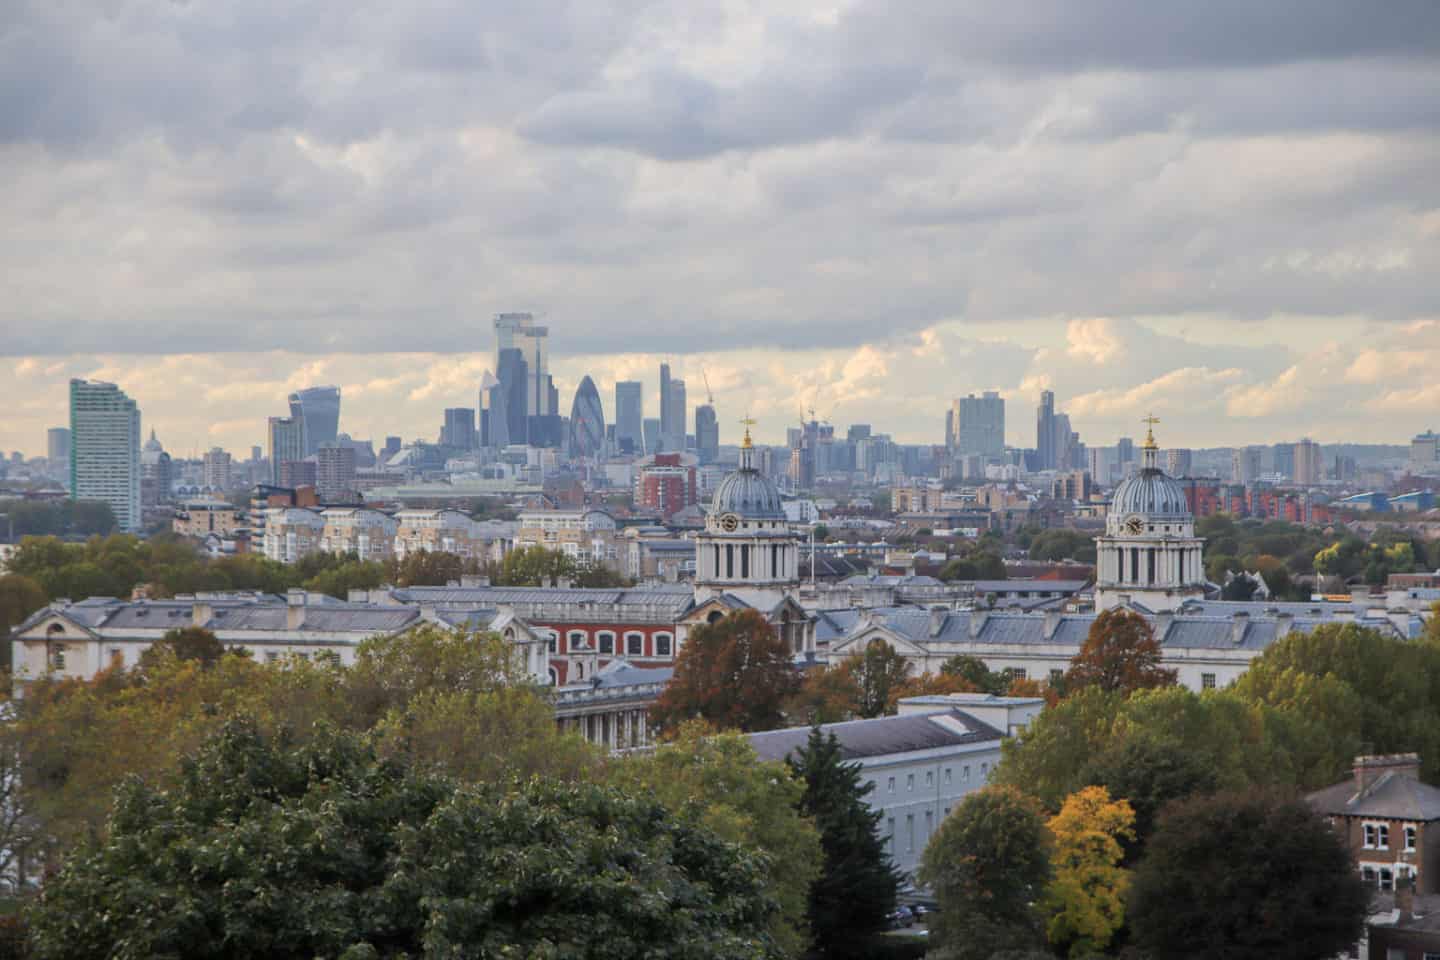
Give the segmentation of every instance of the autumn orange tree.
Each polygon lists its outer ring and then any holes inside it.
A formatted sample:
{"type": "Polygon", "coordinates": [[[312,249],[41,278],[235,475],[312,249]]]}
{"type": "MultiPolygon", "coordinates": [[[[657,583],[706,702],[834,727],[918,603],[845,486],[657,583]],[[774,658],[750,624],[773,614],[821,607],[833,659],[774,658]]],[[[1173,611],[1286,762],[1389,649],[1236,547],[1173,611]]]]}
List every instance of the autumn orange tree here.
{"type": "Polygon", "coordinates": [[[719,728],[750,732],[774,729],[784,722],[784,704],[797,690],[800,682],[789,652],[772,625],[757,611],[746,609],[692,630],[676,661],[674,675],[651,711],[651,719],[662,732],[674,731],[687,720],[702,719],[719,728]]]}
{"type": "Polygon", "coordinates": [[[1140,690],[1174,685],[1177,680],[1176,671],[1161,667],[1162,650],[1149,623],[1143,616],[1123,608],[1101,612],[1092,624],[1086,639],[1065,677],[1066,689],[1073,691],[1086,686],[1096,686],[1106,691],[1127,694],[1140,690]]]}

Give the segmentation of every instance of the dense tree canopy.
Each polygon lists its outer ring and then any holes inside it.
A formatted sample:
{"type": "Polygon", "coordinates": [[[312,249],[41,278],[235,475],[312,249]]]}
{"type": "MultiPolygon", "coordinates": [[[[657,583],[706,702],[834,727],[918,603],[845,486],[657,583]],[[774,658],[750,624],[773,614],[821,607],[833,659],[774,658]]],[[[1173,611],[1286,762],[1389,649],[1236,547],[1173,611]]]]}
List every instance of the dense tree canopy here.
{"type": "Polygon", "coordinates": [[[213,632],[203,627],[189,626],[169,630],[143,653],[140,659],[141,669],[155,665],[170,657],[180,660],[196,660],[204,667],[212,667],[226,654],[226,649],[213,632]]]}
{"type": "Polygon", "coordinates": [[[971,794],[945,818],[925,849],[918,880],[934,892],[940,912],[931,926],[933,943],[956,960],[987,960],[1000,951],[1021,949],[1044,942],[1038,902],[1050,875],[1047,833],[1039,805],[1019,791],[1003,786],[991,786],[971,794]]]}
{"type": "Polygon", "coordinates": [[[799,809],[818,826],[824,866],[809,892],[809,917],[819,955],[828,958],[865,957],[869,938],[884,929],[889,912],[894,908],[898,880],[878,833],[881,813],[869,807],[864,799],[874,785],[861,780],[859,764],[845,762],[835,735],[823,736],[818,728],[813,728],[806,746],[796,750],[789,765],[804,787],[799,809]]]}
{"type": "Polygon", "coordinates": [[[15,499],[0,499],[0,514],[5,514],[8,519],[0,523],[8,534],[12,529],[15,537],[36,536],[86,536],[111,534],[116,525],[113,511],[109,504],[101,501],[74,501],[66,498],[58,500],[38,501],[15,499]]]}
{"type": "Polygon", "coordinates": [[[1361,933],[1369,898],[1340,835],[1302,802],[1263,792],[1249,791],[1183,800],[1165,811],[1135,876],[1129,916],[1135,939],[1154,956],[1180,960],[1221,957],[1237,960],[1310,960],[1337,955],[1355,943],[1361,933]]]}
{"type": "Polygon", "coordinates": [[[375,958],[426,955],[765,958],[781,956],[767,933],[776,903],[764,893],[768,861],[687,818],[605,787],[540,781],[467,787],[380,757],[356,734],[324,731],[303,746],[266,736],[253,724],[234,720],[206,744],[173,785],[159,788],[132,777],[120,790],[106,841],[87,845],[45,888],[33,916],[33,952],[39,958],[191,956],[375,958]]]}
{"type": "Polygon", "coordinates": [[[764,891],[779,907],[770,924],[771,936],[786,955],[800,957],[810,944],[809,901],[811,885],[820,875],[822,864],[820,837],[813,815],[800,813],[807,785],[783,763],[759,761],[745,736],[737,734],[709,734],[700,724],[687,725],[675,741],[647,754],[631,754],[607,765],[606,781],[630,794],[654,798],[676,818],[698,811],[701,823],[722,838],[766,852],[777,867],[762,877],[764,891]]]}
{"type": "Polygon", "coordinates": [[[701,719],[719,728],[751,732],[777,728],[785,721],[784,707],[799,685],[799,678],[791,662],[791,655],[773,626],[757,610],[744,609],[692,630],[676,661],[675,673],[650,713],[653,721],[664,730],[675,730],[688,720],[701,719]]]}

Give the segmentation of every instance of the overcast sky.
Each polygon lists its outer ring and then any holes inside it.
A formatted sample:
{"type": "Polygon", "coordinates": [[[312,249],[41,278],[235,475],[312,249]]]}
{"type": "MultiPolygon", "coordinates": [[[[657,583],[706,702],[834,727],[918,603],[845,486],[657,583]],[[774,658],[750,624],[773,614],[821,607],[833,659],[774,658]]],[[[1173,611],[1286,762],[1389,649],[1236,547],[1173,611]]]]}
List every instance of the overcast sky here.
{"type": "Polygon", "coordinates": [[[550,325],[553,369],[566,411],[581,375],[593,374],[611,417],[615,379],[644,377],[652,416],[657,362],[669,355],[696,401],[708,372],[727,443],[747,409],[772,441],[808,407],[840,425],[866,421],[906,442],[940,441],[950,397],[995,388],[1009,399],[1009,442],[1033,446],[1035,394],[1048,385],[1089,444],[1111,443],[1154,409],[1163,443],[1198,446],[1298,438],[1401,442],[1440,419],[1440,4],[1432,0],[1293,0],[788,3],[404,0],[9,0],[0,16],[0,351],[0,448],[42,452],[45,427],[66,423],[66,379],[87,375],[120,382],[172,452],[263,443],[265,415],[282,413],[288,388],[331,381],[343,387],[342,428],[357,436],[435,437],[444,406],[471,405],[494,350],[493,313],[531,309],[550,325]]]}

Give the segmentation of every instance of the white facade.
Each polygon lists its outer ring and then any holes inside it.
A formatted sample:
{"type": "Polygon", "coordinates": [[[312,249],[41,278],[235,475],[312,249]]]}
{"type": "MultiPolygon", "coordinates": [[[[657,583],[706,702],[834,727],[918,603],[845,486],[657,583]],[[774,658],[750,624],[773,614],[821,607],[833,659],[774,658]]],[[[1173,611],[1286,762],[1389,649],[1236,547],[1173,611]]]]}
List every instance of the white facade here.
{"type": "Polygon", "coordinates": [[[319,550],[325,527],[325,520],[321,514],[312,510],[294,507],[281,507],[266,510],[263,541],[263,553],[268,559],[287,564],[294,564],[308,554],[319,550]]]}

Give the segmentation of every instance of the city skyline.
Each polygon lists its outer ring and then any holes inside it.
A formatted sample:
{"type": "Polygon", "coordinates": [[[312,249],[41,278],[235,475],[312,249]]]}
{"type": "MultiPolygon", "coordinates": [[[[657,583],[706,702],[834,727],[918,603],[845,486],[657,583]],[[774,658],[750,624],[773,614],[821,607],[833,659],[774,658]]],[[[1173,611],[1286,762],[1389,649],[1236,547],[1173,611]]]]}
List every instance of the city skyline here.
{"type": "Polygon", "coordinates": [[[344,388],[346,429],[364,435],[431,432],[443,408],[470,403],[492,354],[494,314],[527,310],[552,330],[551,372],[563,394],[589,373],[605,398],[616,379],[644,377],[652,416],[655,367],[668,357],[697,398],[704,363],[722,427],[749,411],[770,443],[809,405],[834,420],[869,422],[907,442],[943,438],[943,412],[955,397],[997,389],[1018,414],[1049,387],[1084,438],[1110,438],[1153,405],[1192,446],[1310,435],[1327,442],[1413,434],[1440,403],[1440,319],[1440,114],[1440,5],[1412,0],[1382,5],[1223,2],[1206,8],[1116,0],[1091,10],[1046,0],[1014,10],[961,2],[921,6],[903,16],[873,0],[827,5],[484,6],[347,4],[338,36],[336,10],[257,1],[236,18],[226,7],[159,4],[142,17],[94,18],[83,8],[28,3],[15,10],[14,35],[30,38],[7,64],[29,96],[0,105],[0,150],[15,187],[3,206],[7,290],[0,365],[9,375],[0,445],[36,452],[73,375],[123,383],[175,450],[245,449],[293,388],[335,382],[344,388]]]}
{"type": "MultiPolygon", "coordinates": [[[[1035,445],[1033,412],[1043,389],[1050,389],[1086,445],[1107,445],[1135,433],[1139,418],[1151,412],[1164,416],[1173,442],[1198,448],[1270,443],[1310,436],[1320,443],[1408,442],[1410,436],[1435,427],[1440,388],[1429,382],[1427,361],[1440,362],[1440,321],[1423,321],[1390,330],[1360,321],[1330,328],[1334,338],[1316,344],[1294,363],[1289,343],[1267,342],[1259,329],[1224,346],[1204,346],[1137,321],[1060,321],[1038,326],[1028,341],[935,334],[910,346],[829,351],[817,368],[810,353],[752,350],[683,357],[642,353],[577,357],[565,351],[567,331],[551,320],[557,347],[550,364],[559,393],[569,397],[587,374],[603,396],[613,398],[615,381],[639,380],[645,411],[660,411],[658,369],[668,359],[677,380],[710,378],[723,444],[734,443],[733,420],[747,412],[757,416],[757,442],[782,445],[786,429],[811,412],[840,426],[861,421],[903,443],[944,443],[946,411],[957,398],[994,389],[1007,404],[1006,444],[1023,449],[1035,445]],[[970,380],[971,370],[986,370],[994,381],[970,380]],[[1045,331],[1059,335],[1057,347],[1043,346],[1045,331]],[[1258,369],[1279,370],[1262,379],[1258,369]]],[[[333,380],[346,398],[339,430],[359,438],[379,440],[387,435],[433,439],[445,408],[473,404],[483,373],[494,366],[493,352],[449,356],[337,354],[326,358],[223,354],[157,358],[131,355],[97,365],[93,360],[16,361],[13,381],[28,387],[12,417],[0,425],[0,449],[44,454],[45,430],[62,424],[43,397],[56,394],[62,412],[70,376],[116,382],[138,400],[148,419],[176,455],[199,456],[215,445],[238,452],[267,442],[266,421],[293,391],[333,380]]]]}

